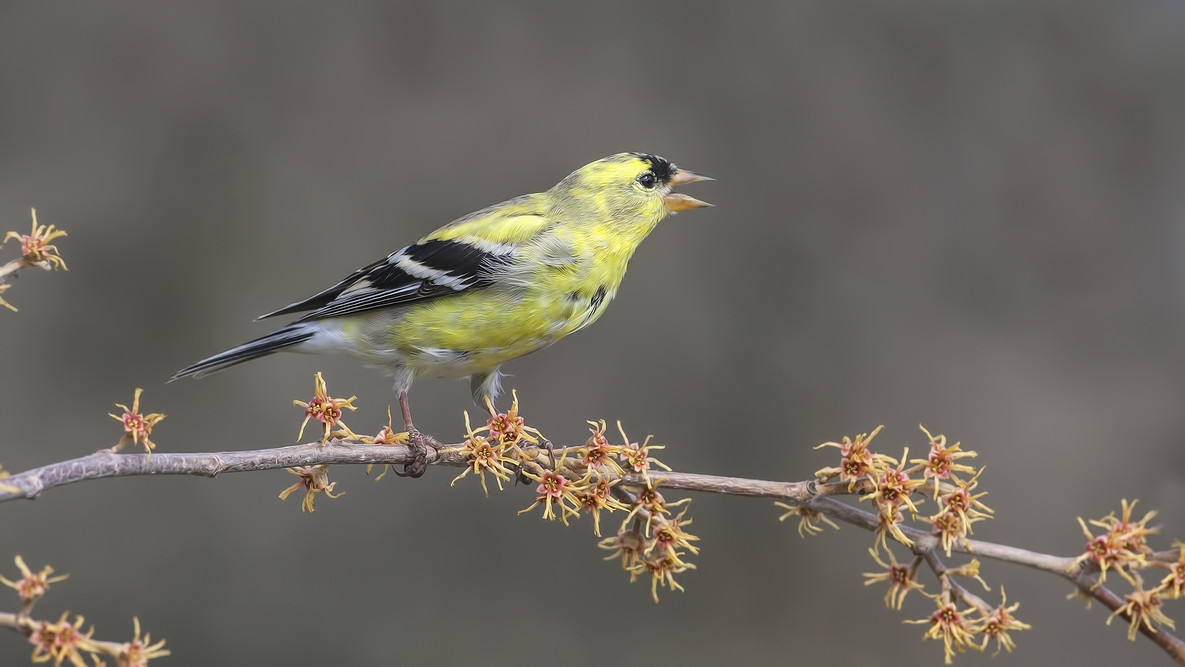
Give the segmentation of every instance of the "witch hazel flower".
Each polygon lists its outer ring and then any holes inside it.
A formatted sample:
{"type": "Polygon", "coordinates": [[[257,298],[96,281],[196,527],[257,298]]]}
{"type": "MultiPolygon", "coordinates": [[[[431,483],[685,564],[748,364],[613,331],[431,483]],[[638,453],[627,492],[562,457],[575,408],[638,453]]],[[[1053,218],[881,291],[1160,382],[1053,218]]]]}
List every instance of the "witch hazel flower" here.
{"type": "MultiPolygon", "coordinates": [[[[394,432],[390,406],[388,406],[388,421],[375,436],[358,436],[359,441],[365,444],[378,445],[403,445],[409,442],[408,432],[394,432]]],[[[382,464],[384,470],[373,480],[377,482],[393,469],[390,464],[382,464]]],[[[368,464],[365,473],[369,475],[376,464],[368,464]]]]}
{"type": "Polygon", "coordinates": [[[586,422],[591,425],[590,431],[591,435],[584,447],[579,450],[578,454],[580,462],[591,471],[610,473],[617,477],[622,477],[626,473],[616,459],[622,452],[622,447],[611,445],[605,435],[607,426],[605,420],[586,422]]]}
{"type": "MultiPolygon", "coordinates": [[[[629,528],[622,527],[615,536],[603,539],[598,544],[599,548],[614,552],[604,558],[605,561],[620,559],[623,570],[632,573],[635,565],[648,549],[648,540],[641,534],[640,527],[629,528]]],[[[631,574],[631,582],[635,581],[636,575],[631,574]]]]}
{"type": "Polygon", "coordinates": [[[700,549],[691,542],[699,541],[699,537],[686,532],[684,528],[692,523],[694,519],[684,518],[689,508],[684,508],[679,515],[672,518],[656,517],[653,524],[653,538],[648,548],[647,553],[655,549],[664,550],[671,554],[680,553],[679,549],[684,549],[694,555],[698,555],[700,549]]]}
{"type": "Polygon", "coordinates": [[[931,628],[924,634],[924,639],[942,640],[944,645],[944,664],[951,664],[956,651],[962,654],[968,647],[979,650],[979,646],[973,640],[979,629],[972,619],[966,617],[971,610],[959,610],[956,605],[938,594],[934,597],[938,608],[929,618],[920,620],[906,620],[905,623],[914,624],[929,624],[931,628]]]}
{"type": "MultiPolygon", "coordinates": [[[[571,480],[559,472],[543,468],[539,474],[523,469],[523,474],[538,483],[536,499],[530,506],[518,512],[522,514],[528,512],[541,504],[544,508],[543,518],[549,520],[559,519],[567,526],[569,516],[579,516],[582,504],[578,494],[586,490],[585,482],[571,480]]],[[[562,459],[557,467],[563,467],[562,459]]]]}
{"type": "Polygon", "coordinates": [[[1175,541],[1174,546],[1178,548],[1180,556],[1178,561],[1169,566],[1170,572],[1161,582],[1159,587],[1163,590],[1167,592],[1169,598],[1179,598],[1183,596],[1183,590],[1185,590],[1185,543],[1175,541]]]}
{"type": "Polygon", "coordinates": [[[156,446],[150,439],[151,432],[155,425],[167,417],[162,413],[143,414],[139,413],[139,403],[143,389],[137,388],[134,393],[133,405],[130,409],[122,404],[115,404],[124,411],[122,415],[108,414],[114,419],[122,423],[125,433],[111,451],[118,452],[129,443],[136,445],[143,444],[149,459],[156,446]]]}
{"type": "Polygon", "coordinates": [[[1078,567],[1085,562],[1094,562],[1101,572],[1096,586],[1103,583],[1109,570],[1114,569],[1130,583],[1135,586],[1136,579],[1128,572],[1128,566],[1143,567],[1146,563],[1146,555],[1150,550],[1146,543],[1146,537],[1158,531],[1147,527],[1147,523],[1155,516],[1155,512],[1149,512],[1139,521],[1131,522],[1131,515],[1137,500],[1130,503],[1123,499],[1122,506],[1123,510],[1122,519],[1118,519],[1112,513],[1100,520],[1090,520],[1091,525],[1105,529],[1105,533],[1097,536],[1092,533],[1083,519],[1078,516],[1078,521],[1084,534],[1088,539],[1085,552],[1074,560],[1068,569],[1078,567]]]}
{"type": "Polygon", "coordinates": [[[883,547],[888,548],[887,537],[891,535],[895,540],[907,547],[913,548],[914,542],[905,535],[901,528],[904,519],[899,506],[889,503],[878,503],[877,508],[877,527],[875,531],[874,550],[883,547]]]}
{"type": "Polygon", "coordinates": [[[869,444],[883,428],[883,424],[868,434],[860,434],[853,440],[844,435],[842,442],[826,442],[814,448],[833,447],[840,449],[841,459],[840,466],[821,469],[814,474],[822,482],[838,476],[841,481],[848,481],[850,492],[858,480],[883,469],[884,457],[869,450],[869,444]]]}
{"type": "Polygon", "coordinates": [[[648,435],[642,443],[631,442],[625,433],[620,420],[617,425],[624,443],[619,450],[618,455],[622,462],[627,465],[622,466],[632,472],[642,474],[647,486],[652,484],[648,473],[652,465],[656,465],[670,472],[670,467],[650,455],[653,450],[665,449],[665,446],[653,445],[648,444],[652,437],[648,435]]]}
{"type": "Polygon", "coordinates": [[[839,531],[839,526],[821,512],[804,505],[797,506],[775,501],[775,506],[789,510],[780,516],[778,521],[783,521],[791,516],[799,516],[799,521],[797,529],[800,537],[824,533],[824,528],[818,523],[824,523],[839,531]]]}
{"type": "Polygon", "coordinates": [[[1142,625],[1148,631],[1153,633],[1157,632],[1156,624],[1160,624],[1175,630],[1175,622],[1163,613],[1162,608],[1163,602],[1160,595],[1160,589],[1145,591],[1138,573],[1135,573],[1133,586],[1137,589],[1124,596],[1125,604],[1114,611],[1107,619],[1108,626],[1116,616],[1126,613],[1130,619],[1128,634],[1129,640],[1134,641],[1142,625]]]}
{"type": "Polygon", "coordinates": [[[488,396],[485,400],[487,409],[491,415],[486,426],[488,440],[511,447],[518,446],[523,440],[536,445],[544,436],[536,429],[526,425],[524,419],[519,412],[519,401],[516,391],[512,389],[512,403],[510,409],[505,413],[499,413],[493,405],[488,396]]]}
{"type": "Polygon", "coordinates": [[[118,646],[116,653],[118,667],[147,667],[149,660],[171,655],[171,651],[163,648],[166,643],[163,639],[155,643],[152,643],[150,634],[145,634],[141,639],[141,627],[138,618],[133,617],[134,635],[132,640],[118,646]]]}
{"type": "Polygon", "coordinates": [[[19,554],[13,559],[23,577],[13,582],[0,575],[0,583],[16,590],[22,602],[21,615],[28,615],[36,602],[40,598],[47,592],[50,584],[65,580],[70,575],[51,576],[55,570],[47,564],[39,573],[33,573],[19,554]]]}
{"type": "Polygon", "coordinates": [[[973,493],[981,470],[970,480],[955,479],[955,489],[940,497],[941,509],[936,515],[929,518],[935,534],[939,535],[946,555],[950,556],[953,545],[960,539],[964,539],[972,533],[971,524],[986,519],[991,519],[993,511],[979,500],[987,492],[973,493]]]}
{"type": "Polygon", "coordinates": [[[53,660],[56,667],[67,661],[75,667],[90,667],[82,655],[83,652],[90,654],[93,659],[99,647],[90,639],[94,632],[93,627],[85,634],[81,630],[85,618],[78,616],[73,624],[67,622],[69,612],[64,612],[56,624],[45,621],[37,622],[29,640],[35,647],[32,657],[33,662],[46,662],[53,660]]]}
{"type": "Polygon", "coordinates": [[[298,440],[302,439],[305,428],[310,420],[315,420],[321,422],[323,426],[323,435],[321,444],[326,445],[333,432],[334,427],[340,428],[342,434],[354,438],[358,438],[341,419],[344,408],[352,411],[357,409],[352,403],[357,397],[353,396],[348,399],[333,398],[327,394],[327,386],[321,372],[316,372],[315,377],[315,396],[308,402],[294,400],[292,404],[305,409],[305,417],[298,434],[298,440]]]}
{"type": "Polygon", "coordinates": [[[598,473],[591,471],[586,476],[587,487],[575,495],[580,502],[581,510],[592,515],[594,522],[594,534],[598,537],[602,537],[599,526],[600,514],[602,510],[614,511],[621,510],[629,511],[629,507],[612,496],[612,488],[618,480],[602,476],[598,473]],[[592,481],[595,474],[596,480],[592,481]]]}
{"type": "Polygon", "coordinates": [[[505,464],[516,464],[518,460],[507,455],[507,451],[516,444],[514,440],[508,444],[496,438],[488,439],[471,428],[468,412],[464,412],[467,435],[461,450],[467,457],[468,463],[465,470],[451,481],[450,487],[471,472],[478,476],[485,495],[489,495],[484,473],[489,472],[495,477],[499,490],[503,490],[503,482],[512,479],[512,472],[505,464]]]}
{"type": "Polygon", "coordinates": [[[1019,602],[1008,606],[1005,590],[1001,585],[1001,603],[987,614],[982,622],[980,630],[984,638],[979,650],[985,650],[990,640],[995,639],[997,643],[996,652],[992,655],[998,655],[1001,648],[1010,653],[1016,646],[1009,633],[1013,631],[1030,630],[1031,626],[1016,619],[1013,614],[1019,607],[1019,602]]]}
{"type": "Polygon", "coordinates": [[[336,482],[329,483],[327,474],[329,464],[321,464],[313,466],[303,466],[284,469],[289,473],[298,476],[301,480],[288,487],[279,494],[279,498],[283,501],[292,493],[301,488],[305,488],[305,495],[301,507],[303,512],[311,513],[315,511],[314,501],[317,494],[324,493],[329,499],[335,499],[345,494],[343,493],[333,494],[336,482]]]}
{"type": "Polygon", "coordinates": [[[909,508],[911,517],[916,515],[917,509],[911,497],[913,490],[925,484],[924,480],[913,480],[902,468],[907,460],[908,448],[906,448],[901,459],[902,464],[899,468],[897,460],[890,457],[883,457],[888,465],[883,470],[873,476],[874,492],[861,498],[861,501],[871,499],[878,506],[887,504],[895,507],[902,503],[909,508]]]}
{"type": "MultiPolygon", "coordinates": [[[[30,235],[23,235],[13,231],[8,232],[0,242],[0,247],[10,239],[15,239],[20,243],[22,256],[5,264],[0,267],[0,294],[12,286],[5,282],[6,278],[20,269],[29,268],[38,268],[46,270],[67,270],[64,260],[57,253],[57,248],[49,242],[67,235],[64,231],[55,229],[53,225],[43,226],[37,225],[36,210],[32,208],[32,227],[30,235]]],[[[18,313],[17,307],[0,297],[0,305],[18,313]]]]}
{"type": "Polygon", "coordinates": [[[30,235],[23,235],[13,231],[8,232],[0,244],[6,243],[10,239],[15,239],[20,243],[22,255],[21,261],[27,266],[41,268],[46,270],[57,269],[68,270],[63,260],[57,253],[57,248],[49,243],[57,238],[67,236],[65,231],[57,229],[53,225],[39,226],[37,221],[35,209],[32,209],[32,229],[30,235]]]}
{"type": "Polygon", "coordinates": [[[664,551],[655,553],[636,562],[631,572],[638,574],[647,573],[651,575],[652,596],[655,603],[659,603],[658,590],[659,585],[673,590],[684,591],[683,587],[675,580],[674,575],[696,568],[694,564],[684,562],[679,557],[681,553],[664,551]]]}
{"type": "Polygon", "coordinates": [[[916,580],[917,563],[907,566],[899,564],[891,549],[886,548],[890,562],[886,563],[879,556],[876,550],[870,548],[869,552],[883,571],[863,574],[866,579],[865,586],[883,582],[889,582],[889,588],[884,599],[886,606],[891,609],[901,610],[906,595],[912,590],[924,590],[924,585],[916,580]]]}
{"type": "Polygon", "coordinates": [[[956,472],[975,474],[975,468],[969,465],[957,463],[958,459],[978,457],[978,453],[970,450],[965,451],[961,450],[961,444],[957,443],[948,446],[946,436],[942,435],[934,436],[923,426],[918,427],[925,433],[930,442],[930,450],[926,459],[914,459],[909,462],[923,465],[923,479],[933,480],[933,496],[937,500],[940,490],[940,483],[952,478],[956,472]]]}

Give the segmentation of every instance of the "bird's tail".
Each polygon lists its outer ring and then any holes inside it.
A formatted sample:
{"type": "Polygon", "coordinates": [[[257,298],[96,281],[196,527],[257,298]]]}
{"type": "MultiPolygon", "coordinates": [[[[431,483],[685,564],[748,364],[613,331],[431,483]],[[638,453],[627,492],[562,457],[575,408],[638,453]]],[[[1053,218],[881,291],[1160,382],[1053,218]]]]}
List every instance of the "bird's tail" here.
{"type": "Polygon", "coordinates": [[[169,382],[190,376],[199,378],[249,360],[271,354],[293,345],[310,340],[317,332],[315,328],[306,323],[299,323],[285,327],[260,338],[236,347],[198,362],[175,373],[169,382]]]}

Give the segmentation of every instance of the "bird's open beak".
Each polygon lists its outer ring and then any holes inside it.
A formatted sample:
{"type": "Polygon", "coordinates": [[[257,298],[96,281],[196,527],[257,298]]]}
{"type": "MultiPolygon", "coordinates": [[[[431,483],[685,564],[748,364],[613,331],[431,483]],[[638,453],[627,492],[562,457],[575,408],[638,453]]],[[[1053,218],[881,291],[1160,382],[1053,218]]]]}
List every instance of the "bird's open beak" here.
{"type": "MultiPolygon", "coordinates": [[[[671,192],[664,197],[664,202],[669,212],[675,212],[697,208],[714,206],[711,204],[680,193],[671,192]]],[[[676,168],[668,181],[670,186],[678,186],[701,181],[711,181],[715,179],[688,170],[676,168]]]]}

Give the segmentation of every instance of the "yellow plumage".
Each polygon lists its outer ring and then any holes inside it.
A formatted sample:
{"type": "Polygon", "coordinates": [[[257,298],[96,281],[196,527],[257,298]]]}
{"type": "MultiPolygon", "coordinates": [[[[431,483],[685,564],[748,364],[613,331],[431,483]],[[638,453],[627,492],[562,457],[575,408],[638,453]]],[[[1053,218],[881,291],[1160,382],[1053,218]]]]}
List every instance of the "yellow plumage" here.
{"type": "Polygon", "coordinates": [[[543,348],[596,320],[615,296],[636,247],[668,213],[708,205],[671,190],[674,186],[707,179],[651,154],[622,153],[593,162],[572,173],[546,192],[522,196],[460,218],[417,242],[359,270],[327,290],[263,317],[310,311],[294,323],[264,337],[205,360],[178,372],[173,378],[204,375],[278,350],[345,353],[391,372],[407,420],[406,392],[416,376],[458,377],[472,375],[475,401],[498,393],[498,367],[505,362],[543,348]]]}

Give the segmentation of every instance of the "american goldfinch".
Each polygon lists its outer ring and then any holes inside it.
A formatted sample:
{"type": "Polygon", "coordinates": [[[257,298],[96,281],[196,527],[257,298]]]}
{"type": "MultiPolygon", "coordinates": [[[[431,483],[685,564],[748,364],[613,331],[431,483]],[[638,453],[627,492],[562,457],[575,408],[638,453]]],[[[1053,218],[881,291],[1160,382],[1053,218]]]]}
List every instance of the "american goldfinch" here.
{"type": "Polygon", "coordinates": [[[412,444],[418,448],[436,443],[414,429],[406,396],[415,376],[470,377],[474,402],[498,395],[501,364],[544,348],[596,321],[616,294],[629,260],[641,242],[667,214],[711,205],[671,189],[676,186],[709,179],[652,154],[622,153],[597,160],[575,171],[546,192],[521,196],[457,219],[415,243],[358,270],[324,291],[258,318],[309,311],[302,318],[270,334],[198,362],[176,373],[172,379],[199,377],[281,350],[309,353],[341,352],[390,372],[412,444]]]}

